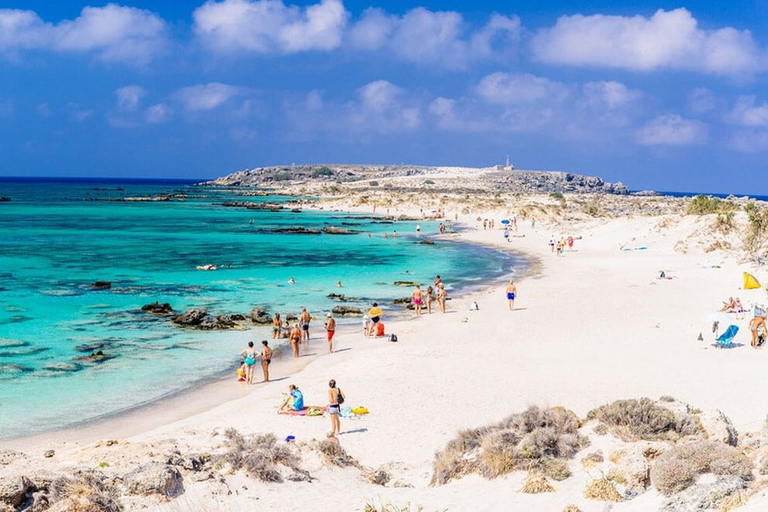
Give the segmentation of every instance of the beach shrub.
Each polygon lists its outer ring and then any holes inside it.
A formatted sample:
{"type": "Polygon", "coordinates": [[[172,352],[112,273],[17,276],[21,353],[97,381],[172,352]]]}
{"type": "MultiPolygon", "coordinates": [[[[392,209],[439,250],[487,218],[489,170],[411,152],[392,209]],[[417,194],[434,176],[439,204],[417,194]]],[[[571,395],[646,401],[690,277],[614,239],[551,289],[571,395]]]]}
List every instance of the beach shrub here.
{"type": "Polygon", "coordinates": [[[739,208],[732,202],[727,200],[723,200],[715,197],[703,195],[697,195],[688,203],[685,214],[688,215],[703,215],[720,213],[724,213],[737,210],[739,208]]]}
{"type": "Polygon", "coordinates": [[[124,509],[118,500],[119,496],[118,488],[107,483],[103,474],[95,472],[77,472],[73,475],[61,476],[54,479],[49,486],[49,500],[52,505],[56,505],[62,510],[68,510],[78,512],[119,512],[124,509]]]}
{"type": "Polygon", "coordinates": [[[379,182],[374,180],[372,181],[370,181],[369,184],[372,187],[377,187],[379,186],[379,182]]]}
{"type": "Polygon", "coordinates": [[[319,442],[317,448],[327,463],[340,467],[360,467],[359,463],[344,450],[339,443],[335,443],[324,439],[323,441],[319,442]]]}
{"type": "Polygon", "coordinates": [[[552,192],[551,194],[550,192],[550,197],[556,199],[560,200],[564,199],[564,197],[562,193],[558,192],[552,192]]]}
{"type": "Polygon", "coordinates": [[[530,494],[534,494],[554,492],[556,489],[550,484],[545,475],[537,471],[530,471],[527,476],[526,480],[520,492],[530,494]]]}
{"type": "Polygon", "coordinates": [[[753,203],[749,203],[743,209],[747,213],[748,227],[743,242],[744,248],[747,253],[754,257],[758,257],[768,242],[768,208],[762,208],[753,203]]]}
{"type": "Polygon", "coordinates": [[[424,184],[429,185],[433,185],[436,183],[433,180],[429,179],[428,179],[424,181],[424,184]]]}
{"type": "Polygon", "coordinates": [[[280,443],[274,434],[263,434],[251,436],[246,438],[234,429],[226,429],[225,435],[230,448],[224,456],[234,469],[244,469],[251,475],[264,482],[282,482],[283,478],[279,470],[280,465],[287,467],[294,470],[299,470],[298,466],[299,458],[292,445],[280,443]]]}
{"type": "Polygon", "coordinates": [[[396,506],[390,502],[377,504],[373,502],[369,502],[364,505],[363,512],[420,512],[424,510],[422,505],[412,505],[408,503],[402,506],[396,506]]]}
{"type": "Polygon", "coordinates": [[[692,442],[676,446],[658,458],[651,470],[651,481],[663,494],[668,495],[684,490],[694,483],[698,475],[704,473],[712,473],[718,475],[736,476],[746,481],[753,480],[753,462],[734,447],[718,442],[703,440],[698,440],[692,442]]]}
{"type": "Polygon", "coordinates": [[[589,412],[587,417],[591,420],[596,420],[605,425],[613,435],[627,442],[642,440],[654,440],[675,438],[685,435],[694,435],[700,431],[700,424],[695,419],[688,416],[684,416],[678,419],[671,410],[656,404],[655,402],[647,398],[620,400],[604,405],[589,412]]]}
{"type": "Polygon", "coordinates": [[[325,166],[318,169],[315,169],[312,173],[312,177],[330,177],[334,175],[334,174],[333,170],[326,166],[325,166]]]}
{"type": "Polygon", "coordinates": [[[587,487],[584,492],[584,496],[589,499],[604,501],[617,502],[621,500],[621,496],[616,489],[615,485],[605,478],[601,478],[592,481],[587,487]]]}
{"type": "Polygon", "coordinates": [[[533,406],[521,413],[512,415],[500,423],[479,429],[463,431],[442,450],[436,453],[433,468],[432,485],[442,484],[470,473],[478,473],[489,478],[497,477],[516,470],[536,470],[555,480],[563,480],[571,474],[566,461],[590,442],[578,432],[580,421],[572,411],[559,407],[544,409],[533,406]]]}

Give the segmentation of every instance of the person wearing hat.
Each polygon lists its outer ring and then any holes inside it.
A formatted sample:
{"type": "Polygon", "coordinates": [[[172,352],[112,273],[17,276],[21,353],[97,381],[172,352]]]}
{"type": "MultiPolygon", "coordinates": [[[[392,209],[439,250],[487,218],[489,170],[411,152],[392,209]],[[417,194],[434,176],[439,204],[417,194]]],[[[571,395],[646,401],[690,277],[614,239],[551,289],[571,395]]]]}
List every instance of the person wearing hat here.
{"type": "Polygon", "coordinates": [[[327,333],[327,337],[329,353],[333,353],[332,344],[332,340],[335,333],[335,319],[333,318],[331,313],[327,313],[327,320],[325,326],[327,333]]]}

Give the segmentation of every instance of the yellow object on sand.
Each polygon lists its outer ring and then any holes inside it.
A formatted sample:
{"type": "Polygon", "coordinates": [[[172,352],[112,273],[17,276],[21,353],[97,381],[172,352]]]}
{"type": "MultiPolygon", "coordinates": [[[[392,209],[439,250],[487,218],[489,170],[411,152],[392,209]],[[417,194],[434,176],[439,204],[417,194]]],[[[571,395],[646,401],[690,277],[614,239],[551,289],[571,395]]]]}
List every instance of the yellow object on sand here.
{"type": "Polygon", "coordinates": [[[367,408],[365,407],[360,406],[351,409],[352,413],[359,415],[367,414],[369,412],[367,408]]]}
{"type": "Polygon", "coordinates": [[[743,276],[743,289],[751,289],[760,288],[760,284],[756,278],[750,274],[744,271],[743,276]]]}

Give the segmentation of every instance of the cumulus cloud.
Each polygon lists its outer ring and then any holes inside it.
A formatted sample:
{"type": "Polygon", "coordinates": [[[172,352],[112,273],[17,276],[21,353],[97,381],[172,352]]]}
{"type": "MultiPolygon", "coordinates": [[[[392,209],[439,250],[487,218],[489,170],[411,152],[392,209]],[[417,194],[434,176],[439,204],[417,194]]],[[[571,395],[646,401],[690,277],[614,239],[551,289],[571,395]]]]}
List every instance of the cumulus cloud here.
{"type": "Polygon", "coordinates": [[[745,153],[757,153],[765,151],[768,151],[768,131],[764,130],[752,130],[748,131],[741,131],[731,136],[729,142],[730,147],[738,151],[745,153]]]}
{"type": "Polygon", "coordinates": [[[379,9],[367,9],[361,18],[349,31],[349,40],[353,49],[370,51],[385,50],[404,60],[419,63],[436,63],[449,68],[462,68],[474,60],[505,54],[519,40],[520,30],[520,20],[516,17],[508,17],[496,14],[491,17],[487,24],[475,31],[469,30],[461,13],[451,11],[434,12],[418,6],[402,16],[390,15],[379,9]]]}
{"type": "Polygon", "coordinates": [[[85,7],[78,18],[54,24],[43,20],[33,11],[26,10],[0,9],[0,54],[18,58],[20,51],[35,49],[74,53],[93,53],[102,61],[133,63],[141,65],[148,63],[165,45],[165,22],[158,16],[146,10],[109,4],[103,7],[85,7]]]}
{"type": "Polygon", "coordinates": [[[302,9],[297,6],[287,6],[280,0],[226,0],[219,2],[210,0],[194,11],[194,33],[205,45],[220,53],[239,51],[262,53],[293,53],[312,50],[329,51],[339,47],[349,14],[340,0],[325,0],[302,9]]]}
{"type": "Polygon", "coordinates": [[[716,96],[710,89],[700,87],[694,89],[689,93],[687,103],[689,109],[695,114],[705,114],[717,108],[718,101],[716,96]]]}
{"type": "Polygon", "coordinates": [[[648,71],[660,69],[682,69],[722,75],[732,75],[749,74],[766,69],[766,52],[758,47],[749,31],[727,27],[715,30],[705,30],[698,27],[697,21],[688,10],[682,8],[670,11],[659,10],[649,18],[638,16],[631,17],[600,15],[585,16],[577,15],[560,17],[553,28],[539,30],[533,40],[533,51],[536,58],[546,63],[582,66],[599,66],[641,71],[648,71]]]}
{"type": "Polygon", "coordinates": [[[638,130],[638,143],[645,145],[654,145],[681,146],[701,144],[705,142],[708,136],[708,129],[706,125],[699,121],[686,119],[676,114],[660,116],[648,122],[638,130]]]}
{"type": "Polygon", "coordinates": [[[237,95],[242,91],[237,87],[215,82],[211,83],[191,86],[180,89],[176,94],[177,99],[181,102],[187,111],[203,111],[212,110],[218,107],[237,95]]]}
{"type": "Polygon", "coordinates": [[[479,96],[489,103],[502,105],[527,104],[544,101],[551,103],[560,102],[568,93],[567,88],[561,84],[529,74],[511,74],[498,72],[486,76],[478,83],[477,90],[479,96]]]}
{"type": "Polygon", "coordinates": [[[734,107],[728,116],[728,120],[732,123],[747,127],[768,127],[768,102],[764,102],[760,105],[756,105],[756,100],[755,96],[742,96],[738,98],[734,107]]]}
{"type": "Polygon", "coordinates": [[[385,80],[378,80],[365,85],[358,90],[359,101],[348,107],[356,124],[365,124],[367,119],[373,121],[379,129],[386,131],[400,129],[413,129],[420,125],[421,121],[420,109],[416,106],[409,105],[404,99],[405,93],[401,88],[385,80]]]}

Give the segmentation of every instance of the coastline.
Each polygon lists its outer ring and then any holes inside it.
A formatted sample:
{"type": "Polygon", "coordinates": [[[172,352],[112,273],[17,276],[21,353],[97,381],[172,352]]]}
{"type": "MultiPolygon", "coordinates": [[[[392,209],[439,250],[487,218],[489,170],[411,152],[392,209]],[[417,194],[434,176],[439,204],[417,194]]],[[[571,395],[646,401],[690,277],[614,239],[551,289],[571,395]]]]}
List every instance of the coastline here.
{"type": "MultiPolygon", "coordinates": [[[[188,489],[177,505],[193,509],[214,498],[222,509],[246,508],[257,498],[261,507],[279,509],[290,499],[295,509],[310,509],[334,496],[333,503],[339,510],[360,510],[372,500],[423,505],[426,510],[562,510],[567,503],[576,503],[583,512],[603,510],[603,503],[583,498],[582,491],[593,477],[590,472],[575,469],[572,477],[556,485],[558,492],[539,496],[519,493],[525,475],[519,471],[490,481],[473,474],[444,486],[429,487],[434,455],[461,431],[497,422],[532,405],[566,407],[582,418],[593,408],[617,399],[671,395],[704,410],[722,410],[740,433],[760,430],[768,403],[759,393],[734,394],[732,388],[712,382],[740,382],[746,389],[761,386],[768,350],[743,347],[726,351],[716,349],[702,317],[717,307],[722,297],[740,292],[745,304],[764,299],[764,290],[749,294],[739,289],[741,270],[753,270],[764,283],[765,271],[737,261],[732,254],[700,245],[710,221],[704,217],[637,216],[558,223],[537,222],[538,228],[521,227],[521,237],[505,243],[500,231],[469,229],[458,235],[464,241],[524,253],[532,268],[523,278],[515,276],[520,291],[515,311],[508,311],[501,280],[488,283],[488,287],[450,301],[448,313],[398,319],[386,325],[401,341],[364,340],[359,332],[337,332],[335,355],[317,357],[288,379],[256,387],[256,392],[119,440],[118,448],[74,442],[29,446],[35,464],[44,449],[56,449],[55,464],[76,465],[103,459],[111,464],[106,473],[115,475],[146,460],[148,453],[162,454],[173,447],[188,453],[221,451],[225,429],[234,428],[244,435],[271,432],[280,439],[292,434],[303,447],[325,438],[329,419],[276,416],[275,407],[289,382],[301,386],[308,405],[322,405],[329,377],[336,379],[352,406],[365,405],[371,413],[356,420],[343,419],[340,443],[365,468],[386,468],[395,483],[381,487],[361,479],[355,470],[310,465],[316,483],[264,484],[239,473],[220,475],[236,493],[216,498],[213,483],[184,480],[188,489]],[[546,244],[551,235],[580,235],[573,250],[558,256],[546,244]],[[657,280],[658,269],[665,269],[672,279],[657,280]],[[472,301],[480,303],[480,311],[469,311],[472,301]],[[648,250],[625,250],[642,246],[648,250]]],[[[615,506],[616,511],[657,509],[664,498],[653,490],[615,506]]],[[[570,464],[578,468],[578,459],[606,443],[589,430],[593,443],[570,464]]],[[[142,498],[151,509],[164,510],[155,498],[142,498]]],[[[312,345],[322,351],[325,342],[318,337],[312,345]]],[[[488,213],[500,219],[506,212],[488,213]]]]}

